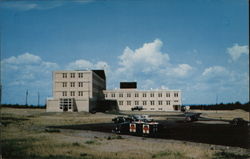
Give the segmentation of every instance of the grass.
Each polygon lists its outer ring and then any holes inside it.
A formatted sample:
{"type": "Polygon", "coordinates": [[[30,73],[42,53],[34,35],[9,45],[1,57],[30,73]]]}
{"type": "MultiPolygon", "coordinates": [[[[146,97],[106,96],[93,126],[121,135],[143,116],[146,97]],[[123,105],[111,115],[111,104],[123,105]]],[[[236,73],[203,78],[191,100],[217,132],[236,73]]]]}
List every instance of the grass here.
{"type": "Polygon", "coordinates": [[[112,136],[108,136],[107,139],[108,140],[121,139],[123,139],[123,137],[119,135],[114,135],[112,136]]]}
{"type": "Polygon", "coordinates": [[[152,155],[152,158],[166,158],[173,159],[171,158],[175,159],[179,158],[184,159],[189,157],[185,157],[182,153],[178,152],[166,151],[162,151],[164,152],[159,152],[155,154],[152,155]]]}
{"type": "Polygon", "coordinates": [[[213,159],[248,159],[250,156],[250,155],[244,154],[237,154],[229,152],[221,151],[223,152],[216,152],[213,157],[213,159]]]}
{"type": "Polygon", "coordinates": [[[196,146],[196,144],[191,145],[173,141],[175,142],[156,140],[147,138],[146,140],[134,137],[130,138],[119,135],[104,135],[104,136],[96,134],[91,135],[92,132],[87,132],[71,130],[67,130],[53,128],[49,128],[50,126],[71,125],[90,123],[97,123],[110,122],[116,115],[100,113],[93,114],[85,113],[46,113],[45,110],[37,109],[25,109],[1,108],[1,136],[0,140],[1,144],[2,156],[5,159],[60,159],[133,159],[149,159],[153,158],[160,159],[164,158],[181,159],[190,159],[192,158],[197,159],[201,158],[208,159],[222,159],[227,158],[232,159],[236,158],[243,159],[250,157],[245,154],[236,154],[229,152],[217,152],[217,150],[210,150],[210,148],[196,146]]]}
{"type": "Polygon", "coordinates": [[[94,140],[89,140],[84,143],[88,144],[94,144],[98,143],[94,140]]]}
{"type": "Polygon", "coordinates": [[[57,133],[62,132],[58,129],[54,129],[46,128],[45,131],[51,133],[57,133]]]}

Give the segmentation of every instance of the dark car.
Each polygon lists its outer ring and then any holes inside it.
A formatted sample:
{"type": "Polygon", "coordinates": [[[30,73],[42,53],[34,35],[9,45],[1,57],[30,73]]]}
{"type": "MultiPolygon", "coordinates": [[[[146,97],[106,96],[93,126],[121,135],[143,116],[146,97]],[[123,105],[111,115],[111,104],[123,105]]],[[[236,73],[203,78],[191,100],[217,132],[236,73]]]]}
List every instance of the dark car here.
{"type": "Polygon", "coordinates": [[[234,118],[231,122],[230,120],[230,124],[236,126],[244,126],[248,125],[248,122],[241,118],[234,118]]]}
{"type": "Polygon", "coordinates": [[[187,122],[198,121],[199,116],[200,118],[201,113],[185,113],[185,121],[187,122]]]}
{"type": "Polygon", "coordinates": [[[132,111],[136,110],[140,111],[144,109],[143,108],[142,106],[136,106],[131,108],[132,111]]]}

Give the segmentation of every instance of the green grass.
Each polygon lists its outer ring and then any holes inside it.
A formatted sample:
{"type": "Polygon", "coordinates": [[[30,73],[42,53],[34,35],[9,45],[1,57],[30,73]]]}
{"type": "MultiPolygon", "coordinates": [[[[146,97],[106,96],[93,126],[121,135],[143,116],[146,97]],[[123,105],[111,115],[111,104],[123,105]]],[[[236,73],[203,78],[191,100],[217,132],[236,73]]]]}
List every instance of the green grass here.
{"type": "Polygon", "coordinates": [[[227,152],[221,151],[223,152],[218,152],[214,154],[213,159],[248,159],[246,158],[250,157],[250,155],[245,155],[247,154],[242,155],[229,152],[227,152]]]}
{"type": "Polygon", "coordinates": [[[93,115],[88,113],[47,113],[38,109],[27,109],[1,108],[1,123],[0,127],[1,131],[1,136],[0,140],[2,153],[2,158],[7,159],[153,159],[151,158],[160,159],[191,159],[191,156],[196,159],[227,159],[247,159],[249,156],[243,153],[241,155],[227,152],[219,152],[205,148],[185,144],[167,143],[159,143],[150,142],[150,139],[144,138],[136,142],[128,137],[125,138],[120,135],[111,134],[103,136],[84,136],[81,131],[67,130],[58,129],[52,126],[69,125],[73,125],[87,123],[91,123],[110,122],[114,115],[99,113],[93,115]],[[114,150],[110,151],[106,146],[111,148],[114,147],[114,150]]]}
{"type": "Polygon", "coordinates": [[[71,146],[79,146],[81,145],[77,142],[75,142],[71,144],[73,145],[71,146]]]}
{"type": "Polygon", "coordinates": [[[89,144],[96,144],[98,142],[94,140],[89,140],[84,143],[89,144]]]}
{"type": "Polygon", "coordinates": [[[185,157],[182,153],[178,152],[167,151],[163,151],[152,155],[152,158],[169,158],[180,159],[178,158],[185,159],[189,157],[185,157]]]}
{"type": "Polygon", "coordinates": [[[116,135],[112,136],[108,136],[107,139],[108,140],[121,139],[125,139],[121,136],[119,135],[116,135]]]}
{"type": "Polygon", "coordinates": [[[53,133],[57,133],[62,132],[58,129],[51,129],[47,128],[46,127],[45,132],[53,133]]]}

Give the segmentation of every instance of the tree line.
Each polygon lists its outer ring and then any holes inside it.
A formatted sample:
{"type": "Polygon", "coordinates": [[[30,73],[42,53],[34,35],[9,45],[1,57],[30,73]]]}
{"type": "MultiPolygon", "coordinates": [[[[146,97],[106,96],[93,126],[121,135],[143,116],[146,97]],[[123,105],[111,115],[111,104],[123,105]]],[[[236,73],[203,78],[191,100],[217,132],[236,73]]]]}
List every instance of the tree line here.
{"type": "Polygon", "coordinates": [[[195,109],[204,110],[231,110],[240,109],[250,112],[250,102],[244,103],[246,104],[241,104],[241,103],[237,101],[238,102],[232,103],[228,103],[226,104],[222,103],[218,104],[206,105],[190,105],[190,109],[194,109],[193,110],[195,109]]]}
{"type": "Polygon", "coordinates": [[[38,105],[40,106],[36,105],[28,105],[14,104],[1,104],[1,107],[16,108],[24,108],[39,109],[45,109],[46,107],[46,105],[38,105]]]}

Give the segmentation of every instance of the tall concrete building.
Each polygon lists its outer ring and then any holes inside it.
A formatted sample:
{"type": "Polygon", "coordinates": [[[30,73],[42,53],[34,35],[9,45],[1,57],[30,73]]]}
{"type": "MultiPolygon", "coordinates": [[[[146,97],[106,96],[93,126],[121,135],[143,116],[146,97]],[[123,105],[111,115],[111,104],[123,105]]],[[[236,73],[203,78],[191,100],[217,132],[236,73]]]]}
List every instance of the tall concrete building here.
{"type": "Polygon", "coordinates": [[[106,88],[106,79],[105,75],[104,70],[91,70],[87,71],[53,71],[53,98],[47,99],[47,105],[46,112],[62,112],[67,111],[71,112],[76,111],[84,111],[88,112],[95,109],[97,105],[98,101],[104,100],[103,90],[107,89],[106,88]]]}
{"type": "Polygon", "coordinates": [[[138,90],[136,87],[136,83],[131,82],[129,83],[125,82],[120,84],[120,89],[112,90],[104,90],[105,100],[110,100],[117,101],[117,104],[120,110],[132,110],[130,109],[136,106],[142,106],[144,111],[173,111],[179,109],[179,107],[182,103],[181,102],[181,91],[179,90],[138,90]]]}

